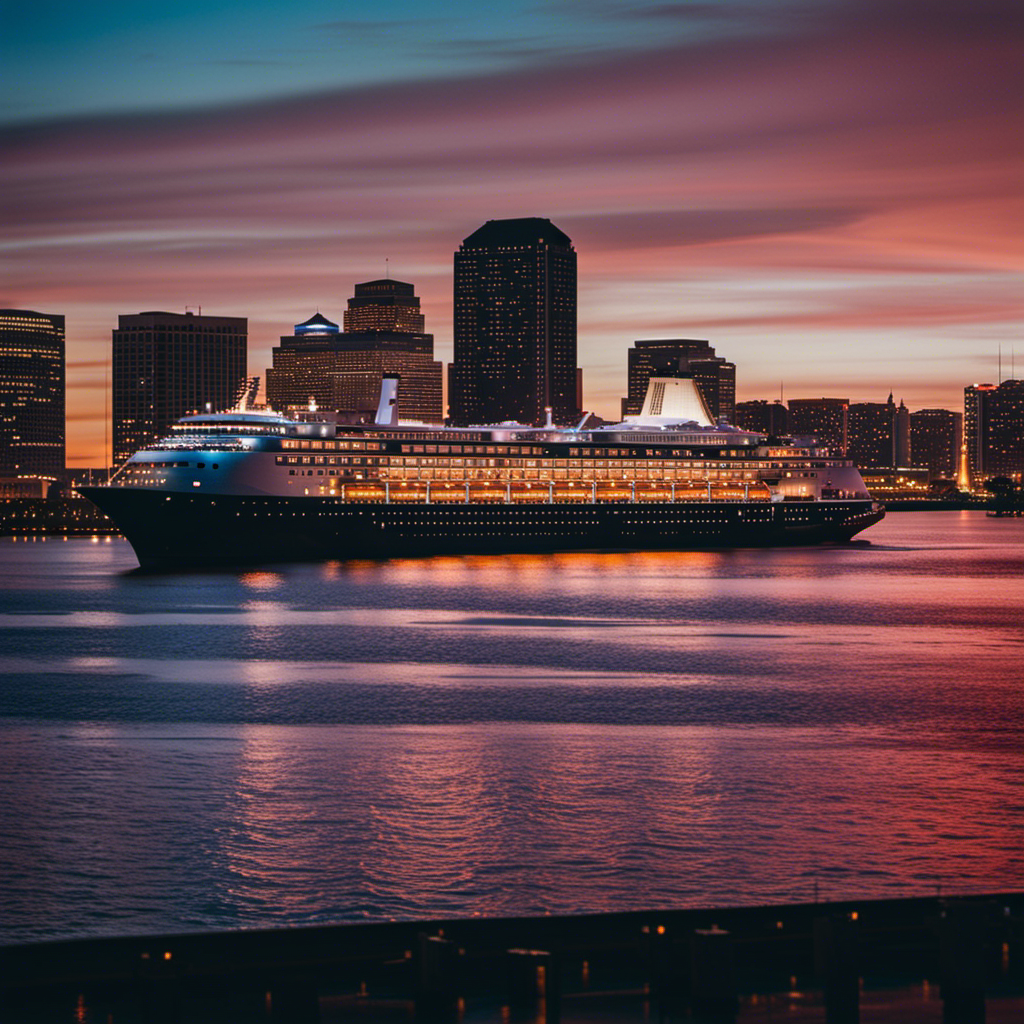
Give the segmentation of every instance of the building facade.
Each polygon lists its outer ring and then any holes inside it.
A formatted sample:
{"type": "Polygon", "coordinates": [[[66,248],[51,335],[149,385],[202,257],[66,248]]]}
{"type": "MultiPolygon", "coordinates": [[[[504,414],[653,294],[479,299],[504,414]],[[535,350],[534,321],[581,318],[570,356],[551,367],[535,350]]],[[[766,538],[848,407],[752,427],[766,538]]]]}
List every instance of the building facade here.
{"type": "Polygon", "coordinates": [[[788,434],[788,415],[786,407],[781,401],[753,400],[735,404],[735,425],[744,430],[772,436],[780,436],[788,434]]]}
{"type": "Polygon", "coordinates": [[[848,418],[849,400],[844,398],[821,398],[819,399],[791,399],[788,404],[789,433],[794,436],[815,436],[820,444],[835,448],[845,453],[848,445],[848,418]]]}
{"type": "Polygon", "coordinates": [[[16,309],[0,309],[0,477],[55,476],[64,472],[66,451],[65,414],[65,321],[63,316],[16,309]]]}
{"type": "Polygon", "coordinates": [[[1024,473],[1024,380],[1008,379],[999,384],[975,384],[965,388],[964,441],[966,448],[968,476],[972,489],[980,489],[986,480],[998,477],[1007,477],[1020,482],[1024,473]]]}
{"type": "Polygon", "coordinates": [[[209,407],[215,411],[231,408],[245,384],[247,356],[247,319],[152,311],[120,316],[118,328],[113,331],[112,379],[113,459],[117,466],[147,444],[167,434],[172,424],[183,416],[209,407]]]}
{"type": "Polygon", "coordinates": [[[926,467],[933,479],[955,480],[957,476],[959,455],[962,443],[963,427],[963,414],[945,409],[923,409],[910,414],[912,460],[914,466],[926,467]]]}
{"type": "Polygon", "coordinates": [[[488,221],[465,239],[454,257],[454,358],[449,375],[449,415],[454,426],[512,421],[537,425],[544,424],[549,406],[556,424],[575,424],[581,414],[577,400],[577,255],[568,236],[543,217],[488,221]]]}
{"type": "Polygon", "coordinates": [[[423,335],[425,330],[425,319],[420,310],[420,302],[412,284],[390,279],[383,279],[354,285],[354,295],[348,301],[348,307],[342,316],[345,333],[376,331],[423,335]]]}
{"type": "Polygon", "coordinates": [[[400,379],[399,406],[401,419],[440,424],[443,418],[443,365],[433,358],[433,335],[423,333],[424,320],[413,285],[391,279],[357,284],[344,318],[346,331],[319,313],[295,327],[293,336],[283,336],[272,352],[273,366],[267,370],[267,403],[282,412],[307,408],[311,400],[321,409],[333,411],[354,422],[372,419],[377,409],[383,376],[397,375],[400,379]]]}
{"type": "Polygon", "coordinates": [[[715,355],[715,351],[708,341],[696,339],[655,339],[635,341],[628,354],[628,393],[622,404],[622,416],[638,415],[643,405],[650,377],[689,377],[694,380],[708,408],[716,422],[735,423],[735,364],[715,355]]]}
{"type": "Polygon", "coordinates": [[[856,465],[865,468],[886,468],[909,467],[911,463],[911,447],[910,414],[902,400],[897,407],[890,392],[887,403],[851,403],[848,408],[848,435],[847,454],[856,465]]]}
{"type": "Polygon", "coordinates": [[[894,464],[894,410],[888,403],[851,403],[848,408],[848,429],[847,454],[860,468],[891,468],[894,464]]]}

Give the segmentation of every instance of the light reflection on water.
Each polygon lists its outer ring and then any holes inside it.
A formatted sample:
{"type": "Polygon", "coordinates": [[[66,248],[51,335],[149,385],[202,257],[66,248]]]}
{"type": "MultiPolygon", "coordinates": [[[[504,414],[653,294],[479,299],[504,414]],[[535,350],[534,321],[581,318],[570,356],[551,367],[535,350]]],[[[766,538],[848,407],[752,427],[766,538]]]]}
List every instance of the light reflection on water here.
{"type": "Polygon", "coordinates": [[[871,544],[791,551],[478,558],[279,567],[272,572],[140,576],[125,544],[0,545],[0,569],[8,583],[0,599],[0,940],[444,915],[511,914],[807,899],[882,896],[1019,887],[1024,871],[1021,629],[1023,524],[958,513],[893,515],[870,532],[871,544]]]}

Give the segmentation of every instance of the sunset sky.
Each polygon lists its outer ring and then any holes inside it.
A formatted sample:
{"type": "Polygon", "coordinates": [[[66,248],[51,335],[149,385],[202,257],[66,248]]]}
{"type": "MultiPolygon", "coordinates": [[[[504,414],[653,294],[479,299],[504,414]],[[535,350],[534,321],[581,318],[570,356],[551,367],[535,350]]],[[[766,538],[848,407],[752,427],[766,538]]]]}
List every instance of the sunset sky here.
{"type": "Polygon", "coordinates": [[[451,360],[452,254],[462,239],[489,218],[547,216],[571,236],[579,256],[579,351],[586,407],[611,418],[626,387],[626,350],[637,337],[699,337],[736,363],[738,399],[822,396],[883,402],[890,390],[911,407],[961,408],[964,384],[996,380],[1000,345],[1005,378],[1024,358],[1022,334],[1024,183],[1024,10],[1018,0],[706,0],[670,3],[613,0],[507,0],[501,3],[223,0],[150,2],[86,2],[3,5],[0,193],[3,205],[1,306],[35,309],[68,317],[68,465],[102,463],[104,375],[117,314],[159,309],[249,317],[249,371],[263,375],[276,340],[317,309],[338,322],[355,283],[385,274],[415,283],[440,359],[451,360]]]}

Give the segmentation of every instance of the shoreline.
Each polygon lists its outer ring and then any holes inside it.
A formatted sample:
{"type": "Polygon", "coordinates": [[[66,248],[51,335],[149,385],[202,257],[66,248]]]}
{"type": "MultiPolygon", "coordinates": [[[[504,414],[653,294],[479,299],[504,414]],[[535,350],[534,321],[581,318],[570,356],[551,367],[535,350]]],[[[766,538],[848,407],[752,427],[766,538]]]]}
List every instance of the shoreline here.
{"type": "MultiPolygon", "coordinates": [[[[879,1000],[890,1012],[871,1020],[907,1020],[901,999],[945,1001],[947,1011],[990,1004],[994,1020],[1012,1019],[1024,997],[1024,892],[1005,892],[734,907],[626,911],[543,917],[429,919],[248,930],[59,940],[0,946],[1,1006],[23,1020],[42,1009],[89,1008],[93,1019],[119,1018],[125,1010],[175,1009],[159,1020],[204,1019],[215,1021],[299,1020],[396,1019],[473,1020],[508,1019],[508,1007],[528,1011],[525,1019],[554,1024],[562,1012],[602,1006],[606,1021],[646,1019],[645,1006],[683,1016],[709,999],[730,1012],[710,1019],[735,1020],[765,1000],[793,1001],[790,1011],[843,1003],[843,1020],[855,1020],[858,1003],[879,1000]]],[[[945,1019],[982,1020],[983,1015],[945,1019]]]]}

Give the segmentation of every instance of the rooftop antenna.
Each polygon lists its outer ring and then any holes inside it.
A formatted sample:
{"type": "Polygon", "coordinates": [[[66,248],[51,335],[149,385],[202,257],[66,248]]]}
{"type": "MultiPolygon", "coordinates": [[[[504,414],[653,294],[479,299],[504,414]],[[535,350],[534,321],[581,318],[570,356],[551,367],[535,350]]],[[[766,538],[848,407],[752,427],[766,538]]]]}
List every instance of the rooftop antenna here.
{"type": "Polygon", "coordinates": [[[389,258],[386,257],[385,259],[386,279],[389,280],[390,279],[389,270],[389,258]]]}

